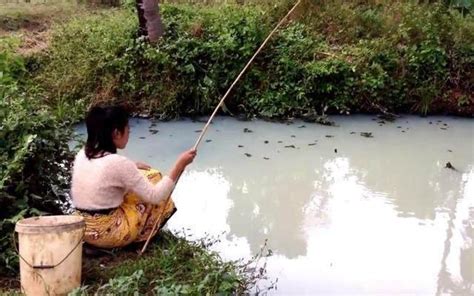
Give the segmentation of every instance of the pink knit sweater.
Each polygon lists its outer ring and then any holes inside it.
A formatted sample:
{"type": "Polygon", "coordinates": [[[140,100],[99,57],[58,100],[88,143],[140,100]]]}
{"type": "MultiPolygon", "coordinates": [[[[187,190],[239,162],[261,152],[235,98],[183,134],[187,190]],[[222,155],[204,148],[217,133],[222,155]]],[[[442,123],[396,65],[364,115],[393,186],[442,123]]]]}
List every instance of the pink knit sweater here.
{"type": "Polygon", "coordinates": [[[140,172],[137,168],[134,162],[123,156],[116,154],[111,154],[95,159],[89,160],[86,156],[83,148],[76,156],[73,168],[71,194],[74,207],[79,209],[96,210],[114,208],[119,206],[123,202],[125,193],[130,191],[135,193],[143,199],[143,201],[155,204],[167,198],[171,193],[175,184],[168,176],[164,176],[161,181],[154,185],[147,180],[140,172]]]}

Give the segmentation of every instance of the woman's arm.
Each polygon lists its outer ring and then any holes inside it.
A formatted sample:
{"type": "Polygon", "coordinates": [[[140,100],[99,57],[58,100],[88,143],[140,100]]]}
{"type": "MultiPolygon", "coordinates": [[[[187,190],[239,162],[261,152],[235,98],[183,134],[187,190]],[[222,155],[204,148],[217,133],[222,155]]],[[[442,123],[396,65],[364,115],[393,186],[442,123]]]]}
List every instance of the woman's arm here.
{"type": "Polygon", "coordinates": [[[142,175],[133,162],[125,158],[124,157],[122,172],[123,172],[122,181],[124,183],[127,190],[136,193],[143,201],[156,204],[165,199],[170,195],[180,174],[182,173],[186,166],[192,162],[196,154],[196,150],[190,150],[181,154],[175,165],[170,172],[169,176],[165,176],[156,184],[151,183],[142,175]]]}

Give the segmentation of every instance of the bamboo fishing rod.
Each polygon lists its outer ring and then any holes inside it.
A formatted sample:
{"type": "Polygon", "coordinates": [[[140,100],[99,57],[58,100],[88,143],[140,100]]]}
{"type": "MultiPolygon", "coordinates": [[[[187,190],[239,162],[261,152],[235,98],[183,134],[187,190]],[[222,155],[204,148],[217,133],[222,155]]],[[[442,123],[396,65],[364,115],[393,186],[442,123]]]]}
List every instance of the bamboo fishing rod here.
{"type": "MultiPolygon", "coordinates": [[[[265,46],[273,35],[284,22],[293,12],[303,0],[299,0],[279,22],[270,33],[263,42],[236,78],[222,98],[219,103],[214,110],[200,134],[193,148],[194,150],[198,150],[197,149],[207,131],[210,124],[215,116],[217,112],[221,107],[227,97],[249,67],[257,56],[265,46]]],[[[151,231],[149,236],[146,241],[140,253],[141,256],[144,253],[158,225],[162,218],[163,214],[167,207],[172,194],[174,189],[167,198],[164,204],[163,210],[162,210],[151,231]]],[[[181,176],[180,174],[177,179],[175,183],[175,188],[181,176]]]]}

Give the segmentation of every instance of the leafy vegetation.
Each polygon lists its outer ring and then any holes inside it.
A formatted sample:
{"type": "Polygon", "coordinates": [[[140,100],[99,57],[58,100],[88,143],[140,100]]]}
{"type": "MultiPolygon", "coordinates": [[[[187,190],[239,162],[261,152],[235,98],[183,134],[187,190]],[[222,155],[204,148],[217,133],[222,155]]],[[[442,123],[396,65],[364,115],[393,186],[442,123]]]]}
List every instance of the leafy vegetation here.
{"type": "MultiPolygon", "coordinates": [[[[466,16],[441,4],[414,4],[409,1],[378,5],[333,0],[321,2],[309,2],[279,34],[258,58],[227,103],[230,113],[271,118],[282,118],[296,116],[310,118],[322,113],[377,112],[449,113],[465,115],[473,115],[473,83],[474,23],[471,15],[466,16]]],[[[124,9],[110,11],[80,18],[56,28],[48,52],[35,58],[37,71],[31,76],[34,83],[42,87],[50,105],[66,104],[70,106],[92,104],[101,102],[125,104],[137,111],[167,118],[188,115],[208,114],[257,47],[263,40],[277,17],[265,10],[269,6],[207,6],[163,5],[162,12],[166,27],[165,38],[154,46],[136,38],[137,27],[134,12],[124,9]]]]}
{"type": "Polygon", "coordinates": [[[69,166],[71,155],[68,145],[70,134],[67,122],[59,120],[48,108],[39,104],[37,100],[22,93],[21,88],[16,81],[25,74],[25,68],[21,59],[5,52],[0,55],[0,93],[2,97],[0,104],[0,204],[1,210],[0,215],[0,273],[9,273],[17,270],[17,257],[12,248],[11,237],[13,233],[14,223],[25,216],[61,212],[59,201],[64,200],[64,193],[69,187],[69,166]]]}
{"type": "MultiPolygon", "coordinates": [[[[103,258],[87,259],[85,269],[85,284],[72,293],[72,295],[104,294],[123,295],[130,295],[134,293],[160,295],[175,295],[179,294],[194,295],[216,295],[243,294],[250,289],[255,289],[257,281],[265,278],[263,263],[264,250],[249,262],[237,261],[223,261],[216,252],[209,251],[209,247],[218,240],[208,238],[197,242],[191,242],[164,231],[150,250],[142,257],[138,257],[137,253],[131,249],[124,253],[117,253],[116,256],[127,258],[118,264],[100,264],[103,258]]],[[[265,289],[272,289],[271,285],[265,289]]]]}

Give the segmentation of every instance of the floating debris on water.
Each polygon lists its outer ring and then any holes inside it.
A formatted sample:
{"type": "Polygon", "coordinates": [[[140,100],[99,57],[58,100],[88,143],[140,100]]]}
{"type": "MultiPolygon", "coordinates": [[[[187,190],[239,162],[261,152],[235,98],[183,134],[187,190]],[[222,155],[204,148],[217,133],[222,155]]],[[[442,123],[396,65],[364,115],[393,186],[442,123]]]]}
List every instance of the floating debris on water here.
{"type": "Polygon", "coordinates": [[[334,152],[337,153],[338,153],[337,147],[335,150],[334,148],[334,152]]]}
{"type": "Polygon", "coordinates": [[[335,136],[331,135],[325,135],[326,138],[333,138],[335,136]]]}
{"type": "Polygon", "coordinates": [[[244,155],[248,157],[252,157],[253,156],[249,153],[244,153],[244,155]]]}
{"type": "MultiPolygon", "coordinates": [[[[205,117],[207,118],[193,118],[192,121],[193,123],[197,122],[202,123],[207,123],[209,118],[205,117]]],[[[210,124],[215,124],[212,122],[210,122],[210,124]]]]}
{"type": "Polygon", "coordinates": [[[155,127],[158,125],[154,122],[153,121],[150,125],[150,128],[155,127]]]}
{"type": "Polygon", "coordinates": [[[446,127],[442,127],[439,129],[446,130],[448,129],[446,127]]]}
{"type": "Polygon", "coordinates": [[[245,146],[241,145],[238,145],[239,148],[243,148],[245,146]]]}
{"type": "Polygon", "coordinates": [[[430,121],[429,124],[432,124],[432,121],[430,121]]]}
{"type": "Polygon", "coordinates": [[[202,132],[202,130],[196,130],[193,132],[198,133],[202,132]]]}
{"type": "Polygon", "coordinates": [[[296,146],[294,145],[287,145],[283,147],[287,148],[296,148],[296,146]]]}
{"type": "Polygon", "coordinates": [[[150,129],[149,132],[154,135],[155,134],[156,134],[160,131],[155,129],[150,129]]]}
{"type": "Polygon", "coordinates": [[[449,162],[447,162],[445,166],[445,168],[452,169],[452,170],[456,170],[456,168],[449,162]]]}
{"type": "Polygon", "coordinates": [[[143,137],[138,137],[141,139],[146,139],[146,137],[142,136],[143,137]]]}
{"type": "Polygon", "coordinates": [[[399,127],[399,129],[403,127],[401,126],[397,126],[398,129],[399,127]]]}
{"type": "Polygon", "coordinates": [[[271,158],[265,157],[263,157],[263,159],[268,160],[271,158]]]}
{"type": "Polygon", "coordinates": [[[291,135],[292,139],[293,138],[297,137],[295,135],[291,135]]]}
{"type": "Polygon", "coordinates": [[[245,133],[252,133],[253,131],[247,128],[244,128],[243,131],[245,133]]]}
{"type": "Polygon", "coordinates": [[[382,114],[378,115],[378,118],[383,120],[391,122],[395,121],[398,116],[393,114],[387,113],[382,114]]]}
{"type": "Polygon", "coordinates": [[[453,151],[449,149],[446,151],[451,152],[453,151]]]}
{"type": "Polygon", "coordinates": [[[236,119],[240,121],[250,121],[251,119],[251,117],[247,115],[243,114],[240,114],[236,116],[236,119]]]}
{"type": "Polygon", "coordinates": [[[268,144],[269,142],[270,141],[266,140],[265,139],[264,144],[268,144]]]}
{"type": "Polygon", "coordinates": [[[372,132],[361,132],[360,135],[364,137],[371,138],[373,138],[373,136],[372,132]]]}
{"type": "Polygon", "coordinates": [[[403,130],[401,132],[405,133],[407,131],[403,130]]]}
{"type": "Polygon", "coordinates": [[[351,132],[349,133],[351,134],[355,134],[357,133],[353,131],[351,132]]]}
{"type": "Polygon", "coordinates": [[[308,114],[304,115],[303,119],[305,122],[316,123],[323,125],[330,126],[335,126],[335,123],[331,121],[324,115],[311,114],[308,114]]]}
{"type": "Polygon", "coordinates": [[[297,128],[306,128],[306,126],[304,125],[302,125],[297,128]]]}
{"type": "Polygon", "coordinates": [[[308,146],[313,146],[317,145],[317,143],[309,143],[308,146]]]}
{"type": "Polygon", "coordinates": [[[208,143],[213,141],[211,139],[207,139],[206,142],[208,143]]]}

